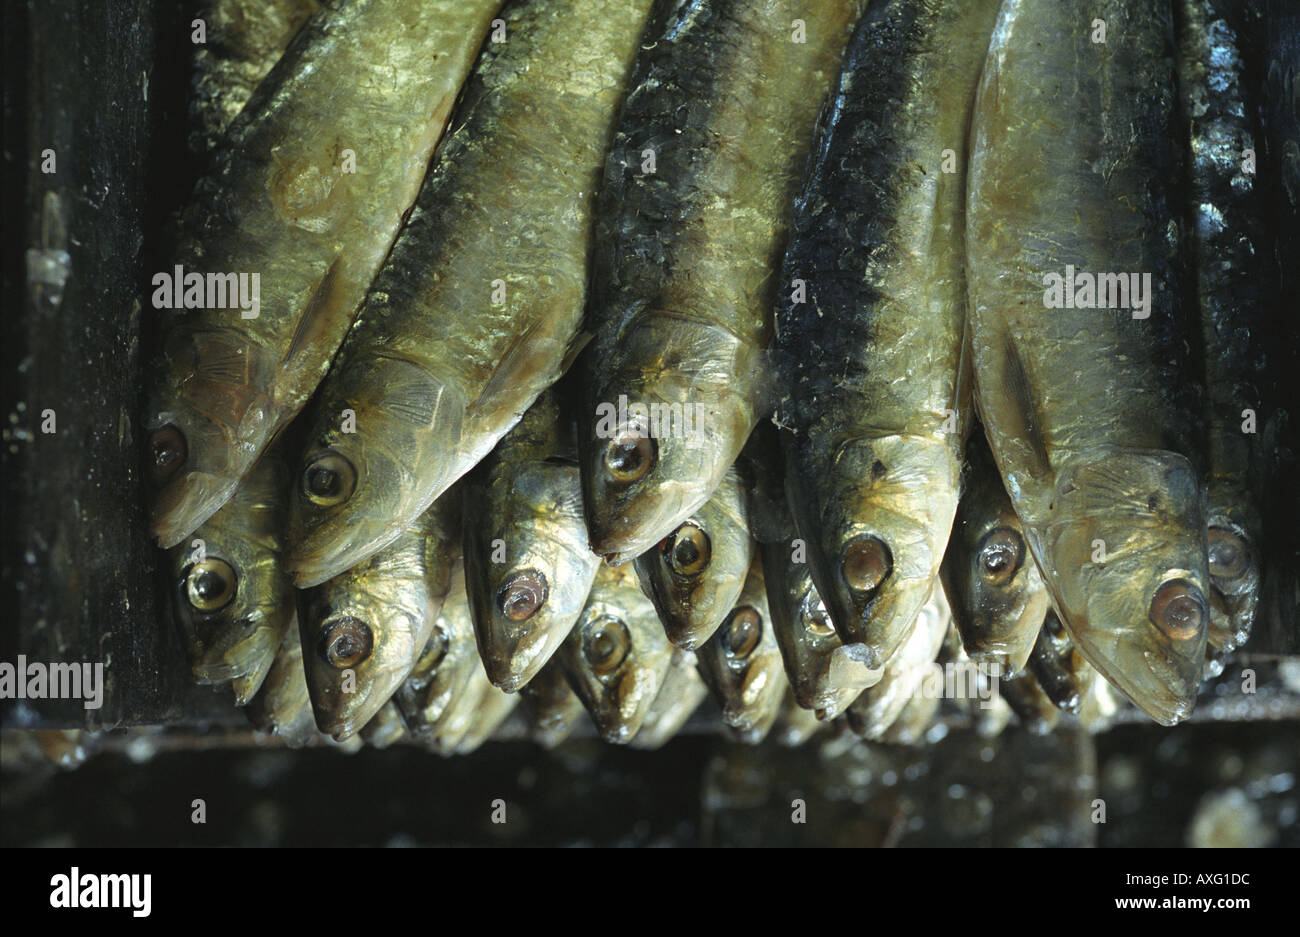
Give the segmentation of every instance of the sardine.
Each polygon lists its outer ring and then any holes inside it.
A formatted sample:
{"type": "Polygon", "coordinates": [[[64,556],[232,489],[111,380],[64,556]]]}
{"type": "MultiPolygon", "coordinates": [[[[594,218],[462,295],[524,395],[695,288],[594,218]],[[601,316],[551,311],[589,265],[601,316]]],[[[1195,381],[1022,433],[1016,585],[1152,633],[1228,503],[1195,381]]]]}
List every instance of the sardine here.
{"type": "Polygon", "coordinates": [[[612,123],[651,0],[522,0],[504,13],[505,42],[488,42],[461,99],[454,127],[440,146],[409,220],[379,275],[319,395],[306,448],[299,460],[301,484],[291,503],[289,568],[298,586],[311,586],[355,564],[386,545],[448,487],[486,455],[540,394],[560,377],[580,343],[592,206],[612,123]],[[357,413],[355,434],[339,421],[344,409],[357,413]]]}
{"type": "Polygon", "coordinates": [[[942,566],[942,580],[965,651],[975,663],[999,663],[1004,674],[1022,670],[1026,665],[1048,608],[1048,593],[1035,562],[1028,549],[1021,524],[1005,490],[982,430],[977,429],[967,442],[964,486],[942,566]]]}
{"type": "Polygon", "coordinates": [[[360,737],[367,746],[383,750],[408,737],[408,733],[396,704],[390,700],[383,705],[379,710],[361,729],[360,737]]]}
{"type": "Polygon", "coordinates": [[[1005,4],[989,52],[973,117],[967,205],[967,252],[978,407],[993,453],[1055,607],[1079,650],[1101,673],[1159,723],[1173,725],[1191,712],[1204,658],[1209,620],[1206,527],[1199,477],[1201,402],[1197,371],[1200,335],[1184,269],[1182,207],[1169,183],[1182,173],[1169,2],[1133,4],[1116,0],[1017,0],[1005,4]]]}
{"type": "Polygon", "coordinates": [[[235,688],[236,696],[250,696],[270,668],[295,611],[293,587],[283,566],[282,537],[288,480],[286,468],[274,451],[263,458],[238,488],[233,499],[195,531],[189,543],[178,544],[168,552],[174,616],[181,629],[193,677],[201,685],[248,678],[235,688]]]}
{"type": "Polygon", "coordinates": [[[828,726],[828,722],[819,719],[815,711],[799,704],[792,691],[788,691],[770,735],[782,747],[799,747],[828,726]]]}
{"type": "Polygon", "coordinates": [[[1026,730],[1035,735],[1049,734],[1059,722],[1062,710],[1056,706],[1043,690],[1032,671],[1025,670],[1002,676],[999,686],[1000,698],[1004,700],[1026,730]]]}
{"type": "Polygon", "coordinates": [[[902,642],[938,574],[957,504],[962,444],[969,418],[962,354],[966,288],[963,270],[964,147],[970,108],[999,3],[995,0],[945,4],[910,0],[874,0],[854,35],[843,72],[824,109],[806,181],[795,207],[790,246],[782,267],[776,321],[777,364],[785,394],[778,404],[778,422],[794,431],[784,436],[791,506],[822,599],[844,644],[863,644],[868,665],[882,667],[902,642]]]}
{"type": "Polygon", "coordinates": [[[455,98],[501,0],[357,0],[324,9],[301,30],[226,133],[213,171],[199,183],[181,224],[177,270],[154,276],[154,305],[168,304],[181,287],[168,288],[167,277],[223,278],[202,307],[169,315],[146,419],[154,483],[153,532],[161,546],[173,547],[224,504],[256,460],[307,401],[323,376],[414,197],[455,98]],[[230,296],[246,274],[243,296],[230,296]]]}
{"type": "Polygon", "coordinates": [[[814,711],[818,719],[831,720],[843,713],[864,688],[876,684],[884,674],[884,667],[872,668],[863,660],[862,645],[843,645],[813,582],[806,557],[806,542],[797,536],[786,500],[777,430],[767,423],[757,430],[746,453],[754,481],[751,496],[752,529],[761,555],[772,627],[794,695],[800,706],[814,711]]]}
{"type": "Polygon", "coordinates": [[[1049,610],[1044,619],[1029,662],[1029,668],[1050,700],[1061,709],[1077,713],[1096,678],[1096,673],[1074,646],[1067,632],[1054,611],[1049,610]]]}
{"type": "MultiPolygon", "coordinates": [[[[230,682],[234,697],[235,707],[244,707],[251,701],[260,689],[273,664],[275,654],[262,656],[259,664],[255,669],[244,675],[233,678],[230,682]]],[[[292,625],[287,623],[286,629],[292,625]]]]}
{"type": "Polygon", "coordinates": [[[568,738],[584,717],[585,709],[581,700],[573,690],[558,660],[553,658],[519,691],[529,717],[531,739],[548,750],[553,749],[568,738]]]}
{"type": "Polygon", "coordinates": [[[243,108],[256,88],[283,54],[289,42],[307,20],[320,9],[320,0],[208,0],[199,11],[205,25],[205,42],[197,47],[191,106],[197,125],[191,136],[192,149],[203,154],[216,145],[221,135],[243,108]]]}
{"type": "Polygon", "coordinates": [[[461,755],[469,754],[477,750],[502,724],[514,710],[520,701],[519,693],[508,693],[491,684],[483,668],[479,666],[474,671],[472,680],[478,684],[478,697],[468,729],[458,742],[455,751],[461,755]]]}
{"type": "Polygon", "coordinates": [[[598,209],[589,321],[595,337],[580,361],[585,410],[578,417],[584,492],[592,549],[614,564],[631,560],[670,534],[709,499],[763,413],[763,353],[771,333],[771,310],[776,285],[772,273],[784,244],[790,207],[808,149],[817,106],[838,71],[838,59],[862,3],[807,3],[800,0],[676,0],[664,4],[647,32],[606,166],[598,209]]]}
{"type": "Polygon", "coordinates": [[[729,470],[711,497],[663,540],[634,561],[643,588],[655,604],[669,641],[684,650],[696,650],[714,634],[735,605],[749,571],[752,547],[744,493],[739,475],[734,468],[729,470]]]}
{"type": "Polygon", "coordinates": [[[564,668],[573,689],[582,700],[602,737],[609,742],[626,745],[640,728],[670,668],[673,649],[666,638],[652,603],[642,592],[630,565],[615,567],[601,565],[578,623],[571,631],[556,656],[564,668]]]}
{"type": "Polygon", "coordinates": [[[571,420],[563,415],[553,393],[546,391],[465,482],[466,516],[474,521],[465,525],[465,574],[480,655],[490,681],[505,691],[515,691],[533,678],[571,630],[586,601],[600,561],[588,548],[571,420]]]}
{"type": "Polygon", "coordinates": [[[870,740],[879,740],[900,715],[911,698],[924,692],[922,681],[930,677],[936,670],[935,661],[951,623],[951,615],[940,585],[936,582],[932,591],[914,620],[901,645],[890,660],[880,681],[860,694],[845,714],[854,733],[870,740]]]}
{"type": "Polygon", "coordinates": [[[756,556],[736,604],[719,629],[698,651],[699,671],[711,694],[722,710],[723,720],[740,740],[748,744],[756,744],[766,737],[776,719],[789,685],[771,621],[761,560],[756,556]]]}
{"type": "Polygon", "coordinates": [[[1209,643],[1222,651],[1233,651],[1248,639],[1258,603],[1262,523],[1256,495],[1265,481],[1258,431],[1244,432],[1247,409],[1260,421],[1268,414],[1258,381],[1269,371],[1264,323],[1273,312],[1264,275],[1265,239],[1260,219],[1265,214],[1256,189],[1254,166],[1247,167],[1247,151],[1255,151],[1259,127],[1248,93],[1241,39],[1221,10],[1242,5],[1221,0],[1177,0],[1180,101],[1190,132],[1188,207],[1194,223],[1194,262],[1205,358],[1209,572],[1211,585],[1209,643]]]}
{"type": "Polygon", "coordinates": [[[700,676],[696,666],[697,658],[693,652],[674,647],[672,651],[672,661],[664,680],[639,730],[630,743],[630,747],[643,750],[658,750],[677,734],[708,694],[708,690],[700,676]]]}
{"type": "Polygon", "coordinates": [[[459,552],[459,498],[453,497],[435,504],[392,544],[366,562],[300,595],[298,609],[306,675],[319,728],[339,740],[356,733],[393,695],[414,669],[435,627],[435,621],[452,587],[452,570],[459,552]]]}
{"type": "Polygon", "coordinates": [[[908,699],[899,715],[881,735],[880,741],[884,743],[910,746],[917,745],[926,740],[926,733],[937,717],[940,705],[940,696],[922,695],[914,695],[908,699]]]}
{"type": "Polygon", "coordinates": [[[463,737],[470,729],[475,708],[487,681],[475,682],[475,674],[483,669],[476,650],[473,626],[462,563],[456,563],[451,573],[447,595],[436,618],[430,635],[410,675],[396,692],[394,698],[411,733],[428,748],[441,754],[452,754],[463,737]]]}
{"type": "Polygon", "coordinates": [[[285,635],[280,648],[264,681],[245,711],[255,728],[280,736],[289,748],[299,748],[307,744],[318,735],[305,675],[300,634],[295,618],[285,635]]]}

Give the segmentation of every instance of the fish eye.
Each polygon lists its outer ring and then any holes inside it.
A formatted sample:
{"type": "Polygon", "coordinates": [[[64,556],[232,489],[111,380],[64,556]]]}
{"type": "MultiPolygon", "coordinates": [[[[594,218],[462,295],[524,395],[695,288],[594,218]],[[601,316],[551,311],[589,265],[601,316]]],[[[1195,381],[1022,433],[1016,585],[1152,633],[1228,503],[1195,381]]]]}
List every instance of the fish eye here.
{"type": "Polygon", "coordinates": [[[1012,528],[1000,527],[990,531],[981,539],[977,552],[977,557],[979,572],[982,578],[991,583],[1000,585],[1009,582],[1021,567],[1024,556],[1024,542],[1019,533],[1012,528]]]}
{"type": "Polygon", "coordinates": [[[200,613],[211,614],[225,607],[234,599],[238,580],[234,569],[222,559],[209,558],[190,566],[186,573],[184,591],[185,597],[191,607],[200,613]]]}
{"type": "Polygon", "coordinates": [[[698,575],[709,565],[711,558],[711,541],[707,534],[697,525],[688,522],[683,524],[663,541],[661,549],[668,566],[674,574],[684,577],[693,577],[698,575]]]}
{"type": "Polygon", "coordinates": [[[524,621],[537,612],[546,603],[549,593],[547,579],[541,571],[534,569],[528,569],[513,574],[503,584],[497,594],[497,606],[501,614],[513,621],[524,621]]]}
{"type": "Polygon", "coordinates": [[[368,625],[354,617],[345,617],[334,622],[326,629],[321,638],[320,653],[325,662],[338,669],[353,667],[367,659],[373,648],[373,634],[368,625]]]}
{"type": "Polygon", "coordinates": [[[742,661],[754,652],[760,641],[762,633],[762,616],[752,606],[742,606],[733,610],[722,630],[723,647],[728,658],[734,661],[742,661]]]}
{"type": "Polygon", "coordinates": [[[1237,579],[1249,570],[1250,552],[1246,541],[1236,533],[1228,529],[1220,527],[1211,527],[1208,532],[1209,550],[1209,572],[1217,579],[1237,579]]]}
{"type": "Polygon", "coordinates": [[[341,503],[349,498],[355,489],[356,481],[356,471],[349,460],[335,452],[326,452],[312,461],[303,472],[301,486],[304,495],[315,504],[322,507],[330,507],[341,503]]]}
{"type": "Polygon", "coordinates": [[[602,616],[589,623],[584,629],[582,644],[583,657],[596,673],[603,676],[612,672],[625,660],[630,648],[630,634],[626,625],[621,621],[611,616],[602,616]]]}
{"type": "Polygon", "coordinates": [[[622,430],[615,439],[611,440],[606,449],[604,459],[606,472],[614,480],[621,483],[629,484],[642,478],[649,472],[657,457],[657,443],[636,426],[632,426],[622,430]]]}
{"type": "Polygon", "coordinates": [[[188,456],[186,437],[175,425],[167,424],[153,432],[149,438],[151,457],[149,470],[152,481],[160,485],[167,481],[185,462],[188,456]]]}
{"type": "Polygon", "coordinates": [[[889,548],[882,540],[870,535],[863,535],[852,540],[846,547],[843,554],[842,571],[845,580],[853,591],[870,593],[877,589],[892,571],[892,558],[889,548]]]}
{"type": "Polygon", "coordinates": [[[1208,616],[1205,600],[1200,591],[1195,585],[1184,579],[1174,579],[1165,582],[1156,591],[1150,604],[1149,618],[1167,637],[1177,640],[1186,640],[1196,637],[1208,616]]]}
{"type": "Polygon", "coordinates": [[[435,623],[429,639],[421,653],[417,670],[433,670],[441,664],[449,649],[450,643],[449,635],[444,627],[440,624],[435,623]]]}
{"type": "Polygon", "coordinates": [[[835,633],[827,611],[819,596],[811,589],[805,593],[800,605],[800,618],[804,628],[811,633],[820,637],[830,636],[835,633]]]}

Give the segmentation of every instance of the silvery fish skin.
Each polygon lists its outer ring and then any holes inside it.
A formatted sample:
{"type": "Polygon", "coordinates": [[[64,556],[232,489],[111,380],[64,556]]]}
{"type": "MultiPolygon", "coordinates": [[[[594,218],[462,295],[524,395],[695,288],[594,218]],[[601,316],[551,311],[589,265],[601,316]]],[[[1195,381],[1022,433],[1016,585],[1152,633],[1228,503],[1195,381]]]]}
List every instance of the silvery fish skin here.
{"type": "Polygon", "coordinates": [[[197,126],[192,136],[193,149],[203,152],[217,145],[220,136],[243,108],[258,85],[283,54],[288,43],[305,22],[321,8],[320,0],[209,0],[199,11],[205,25],[205,42],[197,46],[191,106],[197,126]]]}
{"type": "Polygon", "coordinates": [[[814,585],[806,558],[806,542],[797,536],[785,498],[780,452],[775,429],[766,423],[756,432],[747,451],[754,482],[751,492],[751,517],[763,568],[772,627],[792,691],[800,706],[814,711],[818,719],[831,720],[842,714],[864,688],[875,684],[883,676],[884,668],[871,668],[862,658],[862,645],[844,646],[814,585]]]}
{"type": "Polygon", "coordinates": [[[455,753],[463,755],[476,751],[502,724],[520,702],[519,694],[506,692],[491,684],[481,666],[474,671],[472,680],[479,684],[478,697],[468,729],[456,746],[455,753]]]}
{"type": "Polygon", "coordinates": [[[451,572],[447,594],[428,639],[408,678],[396,692],[394,698],[412,735],[427,747],[442,754],[452,754],[463,737],[470,729],[474,712],[487,680],[475,681],[476,674],[483,670],[477,652],[463,564],[457,562],[451,572]]]}
{"type": "Polygon", "coordinates": [[[1243,433],[1244,410],[1267,414],[1258,381],[1268,372],[1265,327],[1272,308],[1262,262],[1266,252],[1262,206],[1255,184],[1255,172],[1244,167],[1246,150],[1254,151],[1260,131],[1248,92],[1241,36],[1222,12],[1242,5],[1221,0],[1177,0],[1180,98],[1190,132],[1188,205],[1196,226],[1193,241],[1201,327],[1205,352],[1209,572],[1211,581],[1209,643],[1222,651],[1233,651],[1248,639],[1258,604],[1262,523],[1257,500],[1264,476],[1258,432],[1243,433]]]}
{"type": "Polygon", "coordinates": [[[732,610],[716,633],[698,651],[700,674],[722,711],[723,720],[740,740],[748,744],[757,744],[766,736],[774,723],[789,685],[771,621],[761,560],[756,556],[743,589],[732,610]]]}
{"type": "Polygon", "coordinates": [[[1000,698],[1005,701],[1027,731],[1037,735],[1045,735],[1052,731],[1059,721],[1062,710],[1056,706],[1043,690],[1031,670],[1025,670],[1002,676],[1000,683],[1000,698]]]}
{"type": "Polygon", "coordinates": [[[1079,723],[1089,732],[1095,734],[1105,731],[1110,727],[1113,717],[1118,710],[1120,704],[1107,681],[1098,679],[1093,681],[1079,708],[1078,715],[1079,723]]]}
{"type": "MultiPolygon", "coordinates": [[[[220,142],[213,171],[201,180],[182,220],[177,263],[190,274],[246,275],[259,277],[256,317],[244,318],[251,308],[194,308],[168,314],[144,427],[150,432],[153,532],[161,547],[175,546],[231,497],[238,483],[315,390],[397,232],[499,0],[356,0],[323,10],[299,32],[220,142]]],[[[155,275],[153,300],[165,301],[166,286],[155,275]]]]}
{"type": "Polygon", "coordinates": [[[492,684],[511,693],[531,681],[570,631],[585,603],[601,560],[588,549],[578,469],[573,446],[571,421],[562,414],[552,391],[544,392],[519,422],[465,481],[466,514],[475,521],[465,526],[466,580],[480,656],[492,684]]]}
{"type": "Polygon", "coordinates": [[[366,745],[382,750],[409,737],[397,705],[390,700],[382,706],[379,710],[361,729],[360,737],[366,745]]]}
{"type": "Polygon", "coordinates": [[[244,693],[269,669],[294,613],[294,597],[291,583],[283,567],[282,536],[288,478],[284,464],[273,453],[262,459],[240,486],[231,500],[196,531],[188,544],[180,544],[167,552],[174,614],[182,632],[193,677],[200,684],[219,683],[245,677],[251,678],[236,688],[237,696],[244,693]]]}
{"type": "Polygon", "coordinates": [[[504,13],[505,42],[487,42],[460,102],[454,126],[440,145],[411,215],[375,282],[317,399],[307,445],[299,458],[302,486],[291,502],[289,567],[298,586],[309,586],[350,567],[390,542],[441,493],[485,456],[541,393],[561,376],[578,345],[586,290],[591,211],[612,123],[651,0],[523,0],[504,13]],[[347,433],[338,416],[345,408],[357,412],[356,433],[347,433]]]}
{"type": "Polygon", "coordinates": [[[763,355],[771,334],[772,274],[785,240],[790,206],[809,145],[816,103],[830,86],[860,3],[792,0],[669,0],[646,32],[606,167],[597,216],[589,322],[595,337],[580,361],[584,393],[578,429],[591,548],[615,565],[636,557],[671,533],[710,498],[763,413],[763,355]],[[796,20],[804,24],[804,42],[796,41],[796,20]]]}
{"type": "Polygon", "coordinates": [[[280,736],[289,748],[300,748],[316,738],[318,734],[305,675],[301,642],[298,625],[295,617],[265,679],[245,712],[255,728],[280,736]]]}
{"type": "Polygon", "coordinates": [[[1096,672],[1074,646],[1068,633],[1053,610],[1048,610],[1029,661],[1029,670],[1034,675],[1043,691],[1053,703],[1063,710],[1077,713],[1096,679],[1096,672]]]}
{"type": "Polygon", "coordinates": [[[935,661],[951,623],[951,614],[941,588],[936,581],[933,591],[921,608],[903,642],[890,660],[880,681],[862,692],[845,713],[853,733],[870,740],[879,740],[900,715],[910,700],[920,693],[923,680],[935,671],[935,661]]]}
{"type": "Polygon", "coordinates": [[[696,669],[696,654],[674,646],[672,653],[672,661],[663,683],[630,747],[642,750],[657,750],[677,734],[708,694],[708,690],[696,669]]]}
{"type": "Polygon", "coordinates": [[[410,675],[435,628],[436,619],[452,586],[452,572],[459,550],[459,499],[452,497],[434,505],[383,552],[323,584],[300,594],[298,609],[306,675],[318,726],[339,741],[352,735],[374,716],[410,675]]]}
{"type": "Polygon", "coordinates": [[[928,695],[913,695],[907,701],[899,715],[882,735],[880,740],[885,743],[910,746],[919,744],[926,740],[926,732],[937,716],[940,704],[940,697],[928,695]]]}
{"type": "Polygon", "coordinates": [[[783,263],[776,319],[777,362],[785,394],[778,404],[778,422],[794,431],[783,437],[789,468],[787,480],[795,522],[808,547],[813,579],[844,644],[862,644],[868,665],[881,668],[899,646],[937,576],[957,505],[962,445],[969,414],[962,339],[966,308],[963,244],[964,146],[970,108],[998,6],[997,0],[942,4],[923,0],[876,0],[869,5],[850,46],[846,66],[824,110],[804,188],[796,202],[790,246],[783,263]]]}
{"type": "Polygon", "coordinates": [[[654,603],[670,642],[684,650],[696,650],[713,635],[736,603],[749,572],[752,547],[744,493],[740,477],[733,466],[709,499],[658,544],[634,560],[643,587],[654,603]]]}
{"type": "Polygon", "coordinates": [[[1080,651],[1114,685],[1160,724],[1175,724],[1191,712],[1204,658],[1209,620],[1206,526],[1199,477],[1201,405],[1196,355],[1201,339],[1184,269],[1182,211],[1168,182],[1182,173],[1169,3],[1131,4],[1110,0],[1018,0],[1004,6],[990,49],[972,123],[966,216],[971,332],[980,416],[998,465],[1056,609],[1080,651]],[[1093,18],[1106,21],[1108,43],[1093,43],[1093,18]],[[1135,285],[1142,298],[1120,294],[1119,283],[1135,285]],[[1108,304],[1097,309],[1097,280],[1108,304]],[[1054,308],[1068,293],[1074,308],[1054,308]]]}
{"type": "Polygon", "coordinates": [[[1012,506],[982,431],[975,431],[967,442],[965,482],[942,567],[942,580],[964,648],[973,662],[997,662],[1006,674],[1025,668],[1049,605],[1047,589],[1027,545],[1022,526],[1012,506]]]}
{"type": "Polygon", "coordinates": [[[556,654],[572,686],[585,705],[601,736],[608,742],[625,745],[641,727],[671,665],[673,649],[666,638],[652,603],[641,591],[631,566],[612,567],[602,564],[579,620],[556,654]]]}
{"type": "Polygon", "coordinates": [[[530,739],[550,751],[567,739],[584,717],[585,709],[581,700],[572,689],[558,660],[552,659],[519,691],[530,719],[530,739]]]}

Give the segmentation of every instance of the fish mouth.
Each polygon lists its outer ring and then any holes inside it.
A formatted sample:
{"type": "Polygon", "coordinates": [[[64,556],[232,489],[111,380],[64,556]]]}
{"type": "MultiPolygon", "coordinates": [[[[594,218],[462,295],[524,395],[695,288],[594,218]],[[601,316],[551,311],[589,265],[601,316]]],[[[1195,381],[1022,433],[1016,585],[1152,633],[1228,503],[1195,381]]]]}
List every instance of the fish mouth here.
{"type": "Polygon", "coordinates": [[[176,546],[208,520],[232,498],[238,486],[239,476],[192,471],[170,482],[155,494],[152,505],[151,533],[160,547],[166,549],[176,546]]]}
{"type": "Polygon", "coordinates": [[[543,626],[529,630],[515,641],[502,636],[498,641],[492,642],[481,656],[488,680],[497,688],[507,693],[514,693],[530,682],[548,661],[566,636],[568,632],[555,633],[555,629],[543,626]]]}

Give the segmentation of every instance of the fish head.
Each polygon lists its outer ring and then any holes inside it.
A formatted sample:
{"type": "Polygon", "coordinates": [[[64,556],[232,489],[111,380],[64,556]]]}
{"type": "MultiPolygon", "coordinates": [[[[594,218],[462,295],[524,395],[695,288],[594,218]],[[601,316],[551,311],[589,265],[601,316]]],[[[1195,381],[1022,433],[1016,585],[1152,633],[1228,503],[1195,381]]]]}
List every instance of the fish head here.
{"type": "Polygon", "coordinates": [[[1261,576],[1258,554],[1245,524],[1233,516],[1233,512],[1211,504],[1208,522],[1208,557],[1210,581],[1210,616],[1209,643],[1224,651],[1230,651],[1240,647],[1249,637],[1258,605],[1261,576]]]}
{"type": "Polygon", "coordinates": [[[697,652],[700,674],[722,709],[723,720],[744,742],[757,743],[766,735],[775,721],[789,685],[784,672],[784,666],[770,618],[761,564],[755,561],[737,603],[718,630],[697,652]]]}
{"type": "Polygon", "coordinates": [[[1047,590],[1029,548],[1021,524],[1004,492],[994,499],[981,498],[982,491],[974,487],[962,496],[943,562],[942,579],[952,603],[952,611],[966,653],[974,663],[998,663],[1005,674],[1025,668],[1049,604],[1047,590]]]}
{"type": "Polygon", "coordinates": [[[333,385],[349,396],[322,398],[315,411],[309,442],[298,458],[290,496],[285,565],[300,589],[315,586],[366,560],[402,534],[454,480],[465,405],[462,396],[449,385],[428,375],[417,365],[394,358],[366,359],[348,364],[333,385]]]}
{"type": "Polygon", "coordinates": [[[412,670],[420,650],[424,648],[434,620],[432,601],[423,580],[423,569],[412,568],[403,574],[385,566],[386,554],[380,554],[372,560],[299,595],[299,616],[305,673],[319,730],[341,741],[356,733],[396,691],[412,670]]]}
{"type": "Polygon", "coordinates": [[[1060,617],[1079,651],[1103,676],[1157,722],[1170,726],[1187,717],[1193,706],[1204,663],[1210,616],[1206,529],[1203,498],[1195,470],[1186,458],[1171,452],[1104,447],[1075,454],[1063,461],[1041,522],[1025,525],[1060,617]]]}
{"type": "Polygon", "coordinates": [[[562,644],[558,655],[573,689],[582,700],[602,737],[609,742],[623,745],[631,741],[643,723],[671,665],[673,649],[665,637],[652,604],[643,596],[630,569],[604,566],[598,571],[594,586],[577,624],[562,644]]]}
{"type": "Polygon", "coordinates": [[[524,463],[511,477],[496,477],[484,488],[472,486],[466,513],[480,522],[466,525],[466,577],[478,648],[490,682],[510,693],[529,683],[557,649],[582,612],[601,561],[588,548],[576,465],[549,461],[524,463]]]}
{"type": "Polygon", "coordinates": [[[620,358],[638,364],[622,368],[589,397],[597,402],[591,417],[580,420],[579,442],[582,485],[591,549],[612,564],[623,564],[664,540],[709,499],[735,461],[757,421],[757,402],[736,376],[758,371],[757,353],[748,352],[730,332],[674,317],[651,316],[620,344],[620,358]]]}
{"type": "Polygon", "coordinates": [[[942,687],[942,671],[935,662],[951,623],[951,615],[943,591],[937,584],[909,625],[902,642],[889,661],[879,682],[863,691],[846,710],[850,724],[857,735],[877,740],[899,717],[909,700],[922,691],[923,682],[937,672],[942,687]]]}
{"type": "Polygon", "coordinates": [[[823,713],[825,719],[831,719],[843,712],[863,688],[877,683],[883,674],[883,668],[873,669],[861,660],[862,645],[845,646],[835,631],[828,612],[813,583],[806,562],[792,562],[790,543],[777,542],[760,545],[772,630],[782,657],[793,696],[798,706],[823,713]]]}
{"type": "Polygon", "coordinates": [[[259,346],[224,329],[190,331],[172,330],[165,340],[159,371],[165,376],[152,395],[144,420],[147,472],[153,491],[151,502],[151,531],[161,548],[173,548],[226,504],[278,429],[276,409],[266,389],[273,385],[273,366],[259,346]]]}
{"type": "Polygon", "coordinates": [[[695,650],[715,632],[732,608],[744,585],[750,566],[752,546],[737,492],[724,481],[715,496],[656,545],[635,559],[635,566],[643,588],[654,602],[670,641],[684,650],[695,650]]]}
{"type": "Polygon", "coordinates": [[[956,506],[958,466],[949,442],[937,437],[892,436],[849,440],[840,446],[825,477],[798,481],[792,471],[787,483],[801,532],[807,537],[814,582],[844,645],[862,645],[862,661],[872,669],[882,668],[900,644],[930,593],[941,563],[956,506]]]}
{"type": "Polygon", "coordinates": [[[284,481],[282,472],[260,470],[249,478],[239,497],[197,530],[190,543],[176,545],[168,553],[172,574],[172,603],[195,681],[205,685],[246,678],[236,695],[251,696],[274,660],[294,613],[293,588],[282,566],[278,526],[283,516],[276,484],[284,481]]]}

